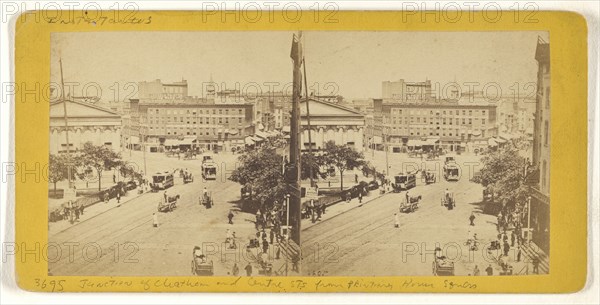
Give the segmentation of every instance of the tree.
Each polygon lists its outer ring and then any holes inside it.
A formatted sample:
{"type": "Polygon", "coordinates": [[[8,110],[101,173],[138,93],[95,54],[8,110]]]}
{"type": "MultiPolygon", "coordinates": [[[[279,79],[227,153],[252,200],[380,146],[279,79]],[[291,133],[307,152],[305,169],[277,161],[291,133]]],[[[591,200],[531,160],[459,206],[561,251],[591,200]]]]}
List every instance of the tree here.
{"type": "Polygon", "coordinates": [[[301,156],[301,180],[310,179],[310,170],[312,166],[312,178],[315,179],[321,178],[323,179],[327,177],[327,172],[321,172],[321,168],[323,164],[323,157],[318,155],[310,154],[306,153],[301,156]]]}
{"type": "Polygon", "coordinates": [[[80,156],[80,164],[85,167],[91,167],[95,169],[97,173],[98,177],[98,190],[101,191],[101,181],[102,173],[104,169],[111,168],[117,165],[121,162],[119,154],[116,153],[109,148],[103,145],[97,146],[90,142],[84,144],[82,152],[80,156]]]}
{"type": "Polygon", "coordinates": [[[358,167],[361,167],[367,163],[363,160],[364,156],[352,148],[345,145],[336,145],[332,140],[326,143],[324,151],[323,160],[324,164],[335,167],[340,173],[340,187],[343,192],[343,175],[346,170],[351,169],[358,167]]]}
{"type": "Polygon", "coordinates": [[[253,199],[261,203],[273,204],[275,200],[282,201],[287,192],[286,184],[283,173],[283,160],[282,156],[276,153],[275,148],[265,145],[264,146],[248,152],[240,156],[238,165],[229,179],[251,189],[253,195],[253,199]]]}
{"type": "Polygon", "coordinates": [[[49,182],[53,183],[54,187],[54,193],[56,193],[56,183],[62,181],[68,177],[68,166],[66,157],[61,155],[57,155],[49,154],[48,174],[48,178],[49,182]]]}
{"type": "Polygon", "coordinates": [[[528,187],[525,183],[525,178],[528,173],[525,172],[526,164],[525,158],[521,157],[516,149],[512,147],[507,147],[491,153],[482,158],[483,167],[480,172],[480,175],[475,177],[474,181],[491,190],[500,203],[505,202],[512,204],[524,203],[528,195],[528,187]]]}
{"type": "Polygon", "coordinates": [[[129,180],[131,181],[136,180],[141,183],[142,177],[142,176],[140,172],[136,171],[136,167],[133,164],[129,163],[121,163],[117,166],[119,166],[119,171],[122,177],[131,179],[129,180]]]}

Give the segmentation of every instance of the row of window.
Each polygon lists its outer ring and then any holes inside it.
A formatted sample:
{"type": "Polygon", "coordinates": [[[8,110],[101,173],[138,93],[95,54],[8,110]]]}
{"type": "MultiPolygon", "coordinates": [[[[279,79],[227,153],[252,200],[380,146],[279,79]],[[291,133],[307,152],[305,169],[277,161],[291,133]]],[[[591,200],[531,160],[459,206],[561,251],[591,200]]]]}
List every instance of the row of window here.
{"type": "MultiPolygon", "coordinates": [[[[207,117],[205,118],[199,117],[197,121],[190,121],[188,120],[184,122],[184,117],[177,117],[173,117],[173,120],[171,120],[171,117],[163,117],[161,121],[159,117],[155,119],[151,117],[148,122],[151,124],[158,124],[162,123],[164,124],[173,122],[174,123],[183,123],[196,125],[197,124],[211,124],[211,120],[207,117]]],[[[212,118],[212,124],[223,124],[223,123],[227,124],[236,122],[235,118],[224,118],[218,117],[220,118],[212,118]]],[[[242,124],[242,118],[238,118],[237,121],[238,124],[242,124]]]]}
{"type": "MultiPolygon", "coordinates": [[[[420,118],[422,117],[411,117],[404,120],[400,117],[401,118],[396,117],[392,117],[391,120],[392,124],[412,124],[416,123],[419,124],[421,123],[426,124],[429,122],[430,126],[434,124],[434,119],[430,119],[428,122],[427,117],[420,118]]],[[[459,126],[461,121],[463,125],[473,125],[473,119],[469,118],[470,119],[461,118],[463,119],[455,118],[455,124],[459,126]]],[[[445,119],[447,118],[441,118],[442,125],[453,125],[454,120],[451,118],[445,119]]],[[[481,119],[481,125],[486,125],[486,119],[481,119]]],[[[438,118],[435,123],[438,125],[440,124],[440,120],[438,118]]],[[[384,123],[387,123],[387,118],[385,118],[384,123]]]]}
{"type": "Polygon", "coordinates": [[[184,109],[171,109],[153,108],[149,108],[147,112],[151,115],[154,114],[158,115],[161,114],[165,114],[169,115],[173,114],[175,115],[179,114],[183,115],[187,114],[188,115],[206,114],[210,114],[217,115],[215,114],[224,115],[222,114],[229,115],[235,115],[233,114],[243,115],[243,109],[184,109]]]}
{"type": "MultiPolygon", "coordinates": [[[[219,135],[223,134],[216,129],[218,128],[201,128],[203,129],[198,128],[195,130],[191,129],[175,128],[157,128],[149,127],[150,131],[150,134],[155,134],[178,135],[204,135],[208,136],[211,135],[215,136],[219,135]]],[[[238,135],[243,135],[243,129],[238,129],[238,135]]]]}
{"type": "MultiPolygon", "coordinates": [[[[406,128],[400,128],[392,127],[392,133],[395,134],[407,135],[409,134],[412,136],[428,136],[426,135],[433,136],[447,136],[451,137],[454,136],[458,137],[461,136],[458,129],[453,130],[441,129],[438,128],[434,130],[425,128],[414,128],[410,129],[406,128]]],[[[485,130],[481,130],[482,137],[485,137],[485,130]]]]}
{"type": "MultiPolygon", "coordinates": [[[[426,114],[433,115],[460,115],[460,110],[429,110],[429,111],[422,109],[410,109],[412,110],[392,108],[391,110],[392,114],[396,114],[403,115],[401,114],[419,115],[428,115],[426,114]]],[[[473,110],[462,110],[462,115],[464,116],[468,114],[469,116],[473,116],[473,110]]],[[[481,110],[481,115],[486,115],[486,110],[481,110]]],[[[475,114],[479,116],[479,110],[475,110],[475,114]]]]}

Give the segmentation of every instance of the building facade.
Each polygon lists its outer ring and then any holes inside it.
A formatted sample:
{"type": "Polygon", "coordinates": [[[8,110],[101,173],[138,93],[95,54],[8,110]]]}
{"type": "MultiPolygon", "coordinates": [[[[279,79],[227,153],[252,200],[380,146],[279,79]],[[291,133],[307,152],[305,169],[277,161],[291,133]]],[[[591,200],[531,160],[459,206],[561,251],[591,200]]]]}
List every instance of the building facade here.
{"type": "Polygon", "coordinates": [[[345,145],[351,147],[360,152],[364,150],[363,142],[364,138],[365,119],[363,114],[355,110],[334,103],[313,99],[309,99],[310,119],[310,128],[309,130],[306,112],[306,101],[301,101],[300,106],[301,118],[301,151],[308,151],[309,147],[314,151],[318,151],[324,148],[327,142],[332,141],[339,145],[345,145]],[[311,141],[309,141],[309,131],[311,141]]]}
{"type": "Polygon", "coordinates": [[[386,81],[382,82],[382,99],[391,99],[399,101],[422,100],[430,100],[433,96],[432,86],[430,79],[423,82],[407,82],[403,79],[396,81],[386,81]]]}
{"type": "Polygon", "coordinates": [[[496,105],[490,105],[461,104],[456,100],[425,101],[405,103],[400,103],[393,100],[375,99],[374,104],[374,135],[383,137],[391,152],[399,152],[410,147],[410,140],[431,139],[439,140],[439,145],[449,151],[462,150],[469,150],[485,146],[487,147],[487,139],[497,136],[496,115],[496,105]]]}
{"type": "Polygon", "coordinates": [[[549,247],[550,193],[550,110],[551,103],[550,62],[550,48],[549,44],[540,38],[538,41],[535,58],[538,63],[536,107],[534,125],[533,153],[532,158],[532,165],[539,170],[539,182],[532,188],[531,209],[531,222],[533,230],[532,234],[534,242],[548,253],[549,247]]]}
{"type": "Polygon", "coordinates": [[[86,142],[90,142],[97,146],[104,145],[117,152],[121,151],[121,128],[122,124],[120,115],[112,111],[89,103],[76,101],[59,101],[50,103],[50,154],[66,153],[67,149],[67,129],[68,131],[68,151],[75,152],[81,149],[86,142]],[[67,115],[67,120],[65,125],[65,115],[63,103],[66,103],[67,115]]]}

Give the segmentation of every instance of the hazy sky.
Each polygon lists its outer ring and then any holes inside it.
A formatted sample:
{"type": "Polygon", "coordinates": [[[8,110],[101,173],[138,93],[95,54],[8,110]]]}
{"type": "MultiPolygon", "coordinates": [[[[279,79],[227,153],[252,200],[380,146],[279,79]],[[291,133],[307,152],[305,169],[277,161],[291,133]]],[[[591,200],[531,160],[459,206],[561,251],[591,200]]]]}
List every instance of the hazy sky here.
{"type": "MultiPolygon", "coordinates": [[[[242,88],[250,83],[258,83],[264,92],[270,89],[264,82],[278,82],[274,89],[279,90],[292,79],[292,66],[290,55],[292,32],[94,32],[90,33],[53,33],[51,41],[51,82],[59,82],[58,59],[62,56],[65,82],[96,83],[102,88],[102,100],[113,100],[115,87],[111,87],[116,81],[120,88],[120,100],[134,89],[125,87],[127,83],[160,79],[165,83],[185,79],[189,82],[189,95],[202,95],[202,83],[210,80],[211,74],[215,83],[226,83],[231,90],[237,82],[242,88]]],[[[455,80],[462,84],[466,82],[497,82],[506,94],[510,93],[509,87],[516,82],[523,84],[536,81],[537,65],[534,56],[538,35],[549,42],[547,32],[304,32],[304,51],[309,86],[318,82],[320,94],[327,94],[334,87],[337,93],[348,98],[381,97],[381,82],[387,80],[421,81],[428,79],[443,85],[455,80]],[[336,83],[333,87],[325,88],[327,82],[336,83]]],[[[91,86],[87,94],[94,95],[95,90],[91,86]]],[[[74,92],[81,96],[81,86],[74,92]]]]}

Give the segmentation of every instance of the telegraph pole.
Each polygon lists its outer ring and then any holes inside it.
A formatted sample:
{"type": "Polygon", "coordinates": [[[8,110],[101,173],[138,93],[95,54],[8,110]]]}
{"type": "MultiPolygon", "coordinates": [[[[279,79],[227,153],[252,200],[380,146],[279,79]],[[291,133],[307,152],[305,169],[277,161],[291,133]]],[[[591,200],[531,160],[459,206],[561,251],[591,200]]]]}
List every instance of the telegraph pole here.
{"type": "Polygon", "coordinates": [[[288,175],[286,175],[290,197],[289,205],[290,215],[290,224],[292,228],[291,236],[293,241],[300,247],[301,204],[300,175],[300,119],[300,109],[299,104],[301,96],[302,80],[301,66],[303,61],[302,46],[301,42],[302,32],[299,32],[298,35],[294,34],[293,37],[291,53],[290,55],[293,61],[293,84],[292,107],[292,111],[290,123],[290,145],[288,175]]]}
{"type": "Polygon", "coordinates": [[[309,152],[310,160],[311,164],[309,164],[309,168],[310,186],[314,188],[313,173],[312,162],[314,162],[314,160],[312,150],[311,126],[310,120],[309,99],[308,89],[307,82],[306,67],[305,60],[306,59],[302,58],[303,67],[304,71],[304,81],[306,100],[306,109],[307,115],[306,113],[307,123],[308,132],[309,148],[309,152]]]}
{"type": "Polygon", "coordinates": [[[60,65],[61,77],[61,99],[63,103],[64,120],[65,126],[66,145],[67,149],[67,160],[68,166],[67,165],[68,176],[68,185],[70,189],[73,187],[72,182],[72,168],[70,150],[69,134],[68,127],[68,121],[67,108],[66,104],[67,102],[64,97],[65,92],[64,84],[64,80],[62,62],[62,57],[59,60],[60,65]]]}

